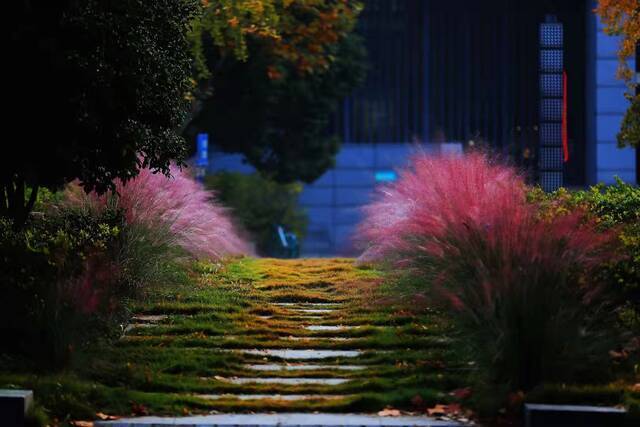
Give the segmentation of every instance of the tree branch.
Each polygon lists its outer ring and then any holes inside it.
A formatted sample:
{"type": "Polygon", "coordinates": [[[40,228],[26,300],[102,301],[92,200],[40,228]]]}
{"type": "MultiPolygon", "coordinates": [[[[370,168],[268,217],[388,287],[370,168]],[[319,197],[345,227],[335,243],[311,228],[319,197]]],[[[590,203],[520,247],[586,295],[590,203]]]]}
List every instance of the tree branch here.
{"type": "Polygon", "coordinates": [[[39,184],[35,183],[32,189],[29,199],[26,204],[25,208],[26,216],[30,213],[34,206],[37,199],[37,196],[39,188],[39,184]]]}

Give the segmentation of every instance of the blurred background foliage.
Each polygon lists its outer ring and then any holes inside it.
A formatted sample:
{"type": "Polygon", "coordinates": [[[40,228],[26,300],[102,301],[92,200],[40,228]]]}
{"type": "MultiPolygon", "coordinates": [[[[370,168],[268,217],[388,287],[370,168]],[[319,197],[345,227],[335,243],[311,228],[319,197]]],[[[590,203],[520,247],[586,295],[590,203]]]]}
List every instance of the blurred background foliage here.
{"type": "Polygon", "coordinates": [[[206,132],[217,147],[227,152],[241,153],[263,176],[283,183],[297,181],[312,182],[332,165],[339,146],[339,138],[328,131],[331,115],[343,99],[364,80],[366,56],[363,41],[353,32],[362,6],[359,2],[321,0],[255,1],[205,1],[202,16],[196,23],[190,36],[196,64],[196,78],[192,114],[182,133],[193,142],[197,133],[206,132]]]}
{"type": "Polygon", "coordinates": [[[288,231],[295,232],[299,241],[304,237],[308,220],[305,212],[298,207],[298,198],[303,186],[298,183],[282,184],[266,179],[257,173],[246,175],[240,173],[222,172],[207,176],[205,182],[207,188],[213,190],[220,202],[232,209],[232,215],[245,230],[249,232],[258,252],[263,255],[273,255],[277,253],[276,226],[281,225],[288,231]]]}

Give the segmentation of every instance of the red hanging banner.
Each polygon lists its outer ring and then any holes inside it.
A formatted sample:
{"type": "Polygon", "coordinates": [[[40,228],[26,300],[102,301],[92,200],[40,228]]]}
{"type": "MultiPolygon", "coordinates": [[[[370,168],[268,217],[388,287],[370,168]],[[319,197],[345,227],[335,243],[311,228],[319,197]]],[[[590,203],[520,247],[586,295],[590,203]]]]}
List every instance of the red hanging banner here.
{"type": "Polygon", "coordinates": [[[567,114],[567,100],[568,96],[567,81],[567,75],[566,70],[563,70],[563,93],[562,116],[562,136],[563,154],[563,158],[565,163],[569,161],[568,133],[567,114]]]}

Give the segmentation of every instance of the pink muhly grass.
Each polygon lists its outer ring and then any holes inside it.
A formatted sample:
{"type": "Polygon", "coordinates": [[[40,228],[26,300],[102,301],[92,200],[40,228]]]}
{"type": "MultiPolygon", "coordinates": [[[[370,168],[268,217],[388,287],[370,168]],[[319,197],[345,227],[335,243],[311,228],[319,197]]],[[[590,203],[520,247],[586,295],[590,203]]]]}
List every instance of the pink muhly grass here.
{"type": "Polygon", "coordinates": [[[211,192],[206,191],[201,185],[179,168],[171,167],[171,179],[159,173],[154,173],[147,169],[141,170],[138,176],[125,184],[118,182],[116,186],[119,195],[118,205],[124,209],[126,221],[130,223],[154,224],[159,220],[168,226],[171,233],[176,236],[177,244],[196,256],[218,259],[226,255],[246,254],[250,252],[248,245],[239,235],[229,216],[229,211],[216,202],[211,192]]]}
{"type": "Polygon", "coordinates": [[[488,352],[487,361],[498,371],[495,375],[517,387],[530,387],[549,374],[551,362],[570,346],[568,342],[578,337],[584,308],[592,304],[599,290],[597,283],[588,282],[596,268],[609,259],[615,233],[602,232],[579,211],[548,218],[542,216],[538,206],[525,200],[528,189],[522,177],[512,168],[491,162],[486,156],[476,153],[463,156],[442,157],[419,155],[414,158],[411,168],[402,172],[398,181],[380,191],[377,199],[365,209],[365,220],[359,229],[359,235],[368,245],[362,260],[391,260],[395,266],[423,279],[433,302],[448,310],[467,333],[479,352],[488,352]],[[564,329],[566,333],[551,332],[564,329]]]}
{"type": "MultiPolygon", "coordinates": [[[[116,180],[117,206],[123,210],[127,224],[146,226],[152,228],[166,228],[174,239],[175,244],[197,257],[217,259],[230,255],[250,254],[251,250],[230,218],[229,211],[218,203],[212,194],[185,172],[172,165],[170,178],[158,173],[154,173],[147,168],[141,170],[138,176],[124,183],[120,180],[116,180]]],[[[83,203],[90,205],[106,205],[111,199],[111,195],[99,196],[92,194],[87,197],[83,196],[77,191],[69,191],[68,201],[78,204],[78,198],[84,199],[83,203]]]]}
{"type": "Polygon", "coordinates": [[[464,156],[447,157],[420,155],[415,157],[411,168],[400,173],[400,179],[395,183],[382,189],[374,202],[365,208],[365,220],[359,228],[359,236],[369,246],[362,257],[371,259],[392,257],[401,264],[414,265],[424,258],[446,260],[449,264],[464,257],[484,264],[476,266],[478,270],[487,269],[492,265],[500,267],[500,275],[506,278],[513,276],[526,264],[544,265],[561,271],[574,264],[587,268],[596,266],[603,261],[603,250],[612,239],[611,233],[599,233],[580,211],[542,220],[537,206],[526,201],[527,187],[520,175],[512,168],[490,162],[486,156],[475,153],[464,156]]]}

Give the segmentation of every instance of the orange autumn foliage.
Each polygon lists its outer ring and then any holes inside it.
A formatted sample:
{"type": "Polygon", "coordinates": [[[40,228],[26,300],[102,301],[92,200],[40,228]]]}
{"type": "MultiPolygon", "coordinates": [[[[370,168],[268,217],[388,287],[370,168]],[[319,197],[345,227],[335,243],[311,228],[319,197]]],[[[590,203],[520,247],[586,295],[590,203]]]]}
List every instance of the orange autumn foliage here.
{"type": "MultiPolygon", "coordinates": [[[[201,78],[207,76],[201,38],[202,33],[208,33],[216,46],[223,54],[230,53],[242,60],[246,60],[248,55],[247,46],[247,38],[258,39],[276,58],[283,59],[294,66],[300,74],[309,74],[321,72],[329,68],[333,59],[330,53],[331,47],[352,31],[362,6],[360,2],[350,0],[201,0],[203,11],[201,18],[195,22],[191,37],[194,47],[194,54],[201,78]]],[[[269,76],[277,77],[278,73],[270,72],[269,76]]]]}
{"type": "Polygon", "coordinates": [[[629,82],[633,76],[633,71],[628,67],[627,59],[635,53],[636,46],[640,41],[640,2],[637,0],[598,0],[598,6],[595,10],[603,22],[605,33],[612,35],[618,35],[622,36],[622,40],[618,54],[620,61],[620,66],[618,74],[620,78],[629,82]]]}

